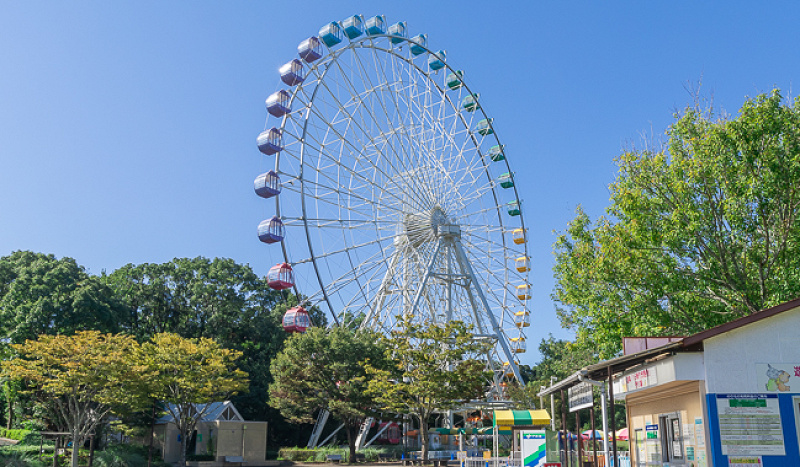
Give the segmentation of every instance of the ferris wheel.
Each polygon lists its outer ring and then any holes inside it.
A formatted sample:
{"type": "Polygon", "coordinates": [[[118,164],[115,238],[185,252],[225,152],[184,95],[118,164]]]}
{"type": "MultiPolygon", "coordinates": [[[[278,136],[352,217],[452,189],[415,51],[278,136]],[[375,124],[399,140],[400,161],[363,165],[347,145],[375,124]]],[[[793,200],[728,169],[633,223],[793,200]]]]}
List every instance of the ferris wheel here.
{"type": "Polygon", "coordinates": [[[269,116],[257,142],[269,169],[255,180],[256,194],[275,203],[268,204],[267,219],[258,227],[261,240],[282,249],[283,262],[270,269],[269,284],[277,289],[290,288],[308,298],[304,306],[315,305],[327,311],[336,325],[368,328],[387,333],[396,328],[398,316],[431,323],[459,320],[472,324],[476,338],[492,341],[493,349],[486,357],[487,366],[494,372],[494,398],[499,399],[507,380],[521,380],[517,358],[526,348],[524,330],[530,323],[527,301],[530,297],[529,264],[521,204],[505,152],[478,97],[467,85],[464,74],[449,65],[444,51],[431,48],[425,33],[410,37],[405,22],[388,25],[383,15],[366,19],[358,15],[322,26],[318,34],[299,43],[298,56],[280,68],[281,86],[265,100],[269,116]]]}

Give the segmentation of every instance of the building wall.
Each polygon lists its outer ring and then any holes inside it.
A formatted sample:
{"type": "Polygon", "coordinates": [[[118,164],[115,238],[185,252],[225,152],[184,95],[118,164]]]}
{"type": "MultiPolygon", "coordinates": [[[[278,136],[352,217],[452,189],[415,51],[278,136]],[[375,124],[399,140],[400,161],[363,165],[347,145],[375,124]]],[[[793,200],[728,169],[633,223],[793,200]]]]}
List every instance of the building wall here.
{"type": "MultiPolygon", "coordinates": [[[[676,381],[628,395],[626,402],[630,442],[633,465],[645,461],[646,453],[651,452],[656,445],[661,452],[660,443],[652,440],[649,452],[647,446],[636,440],[636,430],[641,430],[642,436],[646,435],[646,425],[659,425],[659,416],[678,412],[683,434],[683,453],[684,457],[682,462],[670,462],[669,465],[702,465],[700,459],[711,457],[706,452],[707,427],[704,418],[704,407],[703,400],[704,386],[702,381],[676,381]]],[[[659,429],[658,433],[659,439],[664,435],[659,429]]]]}
{"type": "Polygon", "coordinates": [[[712,428],[711,446],[716,465],[729,465],[729,456],[723,455],[719,421],[720,401],[725,402],[721,397],[727,394],[770,395],[762,398],[767,400],[776,395],[783,435],[785,455],[762,455],[763,467],[800,466],[800,447],[798,442],[797,411],[794,397],[800,396],[800,308],[796,308],[705,340],[704,347],[706,366],[707,401],[709,416],[709,424],[712,428]],[[775,386],[769,387],[768,365],[787,371],[779,391],[775,386]]]}
{"type": "MultiPolygon", "coordinates": [[[[195,454],[208,454],[210,446],[215,452],[216,461],[224,461],[225,456],[244,456],[244,462],[258,465],[266,459],[266,448],[267,422],[237,421],[215,421],[198,424],[197,430],[198,436],[195,454]]],[[[178,440],[178,431],[173,423],[156,426],[157,441],[162,451],[162,456],[165,462],[172,463],[178,463],[180,451],[180,444],[178,440]]]]}

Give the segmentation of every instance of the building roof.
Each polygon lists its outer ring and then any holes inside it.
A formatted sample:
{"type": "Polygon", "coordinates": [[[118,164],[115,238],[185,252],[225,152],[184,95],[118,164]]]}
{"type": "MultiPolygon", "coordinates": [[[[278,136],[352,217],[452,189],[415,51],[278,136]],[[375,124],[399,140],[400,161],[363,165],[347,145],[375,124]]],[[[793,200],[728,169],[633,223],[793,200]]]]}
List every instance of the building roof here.
{"type": "MultiPolygon", "coordinates": [[[[222,401],[220,402],[213,402],[205,404],[193,404],[193,408],[196,413],[201,411],[205,411],[200,422],[223,421],[245,421],[231,401],[222,401]]],[[[157,423],[169,423],[173,421],[173,417],[168,409],[167,413],[159,419],[157,423]]],[[[169,405],[174,409],[175,405],[169,405]]]]}
{"type": "Polygon", "coordinates": [[[598,380],[606,379],[610,376],[646,362],[662,358],[681,352],[703,351],[703,341],[790,310],[800,307],[800,297],[770,308],[760,311],[661,346],[589,365],[577,371],[568,377],[539,392],[538,396],[544,396],[557,391],[571,387],[585,379],[598,380]]]}

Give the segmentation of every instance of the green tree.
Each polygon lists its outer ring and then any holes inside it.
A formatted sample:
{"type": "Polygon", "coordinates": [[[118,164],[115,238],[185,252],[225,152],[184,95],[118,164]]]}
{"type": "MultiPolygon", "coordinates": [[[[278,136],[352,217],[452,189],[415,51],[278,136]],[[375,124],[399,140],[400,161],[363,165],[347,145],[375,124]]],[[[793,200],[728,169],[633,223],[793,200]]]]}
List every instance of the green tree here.
{"type": "Polygon", "coordinates": [[[388,364],[378,336],[370,331],[355,332],[347,328],[335,327],[328,329],[313,326],[304,333],[295,334],[287,340],[284,348],[272,362],[271,369],[273,381],[269,388],[271,404],[279,410],[289,420],[295,422],[312,422],[314,412],[321,410],[327,410],[344,424],[347,435],[351,460],[355,459],[357,431],[365,417],[374,413],[376,404],[374,396],[367,393],[368,378],[366,364],[376,368],[387,368],[388,364]]]}
{"type": "MultiPolygon", "coordinates": [[[[287,291],[279,292],[270,289],[265,278],[258,277],[248,265],[239,264],[230,259],[197,257],[192,259],[178,258],[163,264],[146,263],[138,265],[128,264],[113,272],[104,279],[120,298],[126,309],[122,327],[142,342],[161,332],[174,333],[186,338],[211,338],[225,348],[241,351],[243,356],[236,361],[239,369],[249,374],[251,381],[248,391],[241,392],[231,399],[246,419],[270,421],[270,443],[286,442],[299,428],[289,424],[268,403],[268,386],[272,379],[269,369],[271,361],[283,347],[287,334],[282,327],[282,316],[287,309],[298,304],[298,299],[287,291]]],[[[317,307],[310,307],[308,311],[315,326],[326,326],[324,314],[317,307]]]]}
{"type": "Polygon", "coordinates": [[[186,442],[198,423],[210,408],[209,403],[226,400],[233,394],[247,389],[247,374],[236,368],[235,360],[241,356],[241,352],[223,348],[213,340],[205,338],[195,339],[186,339],[171,333],[159,333],[154,336],[152,340],[141,345],[137,359],[138,364],[143,371],[143,378],[146,383],[143,395],[149,399],[163,401],[181,436],[180,465],[186,465],[186,442]]]}
{"type": "Polygon", "coordinates": [[[429,447],[428,424],[430,418],[434,413],[457,408],[468,401],[483,397],[491,380],[491,373],[486,371],[486,363],[478,358],[488,353],[488,343],[474,339],[469,327],[459,320],[445,323],[414,323],[410,319],[400,317],[397,329],[384,339],[387,357],[393,361],[392,369],[368,368],[368,373],[372,378],[369,383],[368,392],[389,412],[412,415],[419,422],[423,460],[427,460],[429,447]]]}
{"type": "Polygon", "coordinates": [[[41,334],[71,334],[76,331],[93,329],[105,332],[117,332],[123,309],[113,293],[98,277],[90,275],[71,258],[56,259],[53,255],[47,255],[25,251],[17,251],[0,259],[0,335],[14,343],[20,343],[28,339],[34,339],[41,334]]]}
{"type": "Polygon", "coordinates": [[[800,194],[800,99],[787,104],[777,89],[746,101],[736,118],[701,110],[698,105],[686,109],[667,130],[668,142],[660,149],[627,151],[618,158],[619,175],[611,187],[611,203],[606,216],[593,224],[582,209],[555,243],[557,285],[553,295],[564,325],[575,330],[579,340],[596,344],[602,357],[610,357],[619,352],[623,335],[687,335],[800,296],[800,223],[798,219],[800,194]]]}
{"type": "Polygon", "coordinates": [[[135,404],[142,401],[136,398],[137,391],[130,391],[140,380],[131,361],[137,345],[133,339],[124,335],[102,334],[97,331],[82,331],[70,336],[55,336],[43,335],[37,340],[29,340],[22,344],[12,345],[18,356],[2,363],[3,374],[11,379],[25,381],[34,393],[43,398],[42,402],[52,407],[62,423],[72,435],[73,449],[71,463],[72,467],[78,467],[78,449],[116,404],[135,404]]]}

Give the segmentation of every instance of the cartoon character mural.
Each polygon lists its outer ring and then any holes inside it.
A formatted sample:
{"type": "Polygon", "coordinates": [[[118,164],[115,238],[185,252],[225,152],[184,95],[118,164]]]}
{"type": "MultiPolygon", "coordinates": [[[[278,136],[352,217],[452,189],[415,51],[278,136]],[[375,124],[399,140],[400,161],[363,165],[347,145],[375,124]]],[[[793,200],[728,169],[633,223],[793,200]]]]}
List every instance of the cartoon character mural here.
{"type": "Polygon", "coordinates": [[[791,389],[787,384],[791,376],[785,371],[775,368],[768,364],[766,374],[768,380],[766,384],[766,391],[772,391],[787,392],[791,389]]]}

